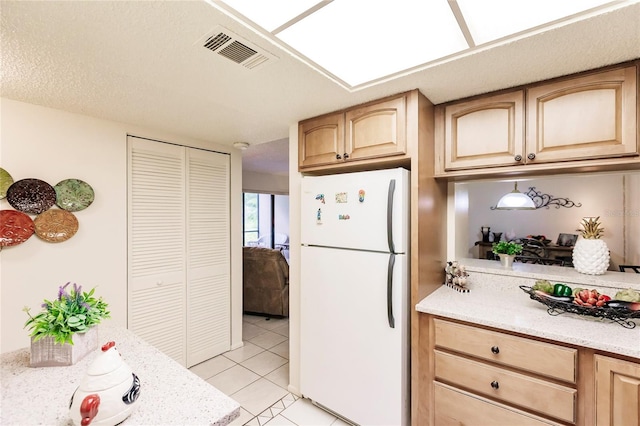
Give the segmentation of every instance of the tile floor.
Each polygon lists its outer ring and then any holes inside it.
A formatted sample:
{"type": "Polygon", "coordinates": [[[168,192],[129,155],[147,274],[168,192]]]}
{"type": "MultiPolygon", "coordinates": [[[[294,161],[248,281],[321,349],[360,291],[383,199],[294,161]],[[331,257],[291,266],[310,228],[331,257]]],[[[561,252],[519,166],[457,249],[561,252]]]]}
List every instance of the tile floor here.
{"type": "Polygon", "coordinates": [[[291,394],[287,389],[289,382],[289,338],[289,319],[269,319],[259,316],[243,315],[243,327],[244,347],[230,351],[190,368],[190,370],[241,404],[241,415],[230,425],[269,426],[295,425],[302,426],[330,425],[335,426],[346,426],[347,424],[333,415],[315,406],[308,400],[291,394]]]}

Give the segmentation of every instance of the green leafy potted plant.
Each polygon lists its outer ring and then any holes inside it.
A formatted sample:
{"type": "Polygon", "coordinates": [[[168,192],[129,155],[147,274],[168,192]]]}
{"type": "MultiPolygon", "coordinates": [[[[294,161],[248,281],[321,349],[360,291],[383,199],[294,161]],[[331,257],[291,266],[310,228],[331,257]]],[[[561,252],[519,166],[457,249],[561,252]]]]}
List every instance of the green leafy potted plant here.
{"type": "Polygon", "coordinates": [[[31,342],[31,366],[70,365],[75,363],[90,351],[96,348],[98,344],[96,327],[102,320],[110,317],[108,306],[101,297],[95,298],[95,287],[88,292],[82,292],[82,287],[75,284],[68,290],[70,283],[59,287],[57,298],[51,301],[45,299],[42,305],[43,310],[33,317],[28,307],[23,308],[29,317],[24,326],[30,330],[31,342]]]}
{"type": "Polygon", "coordinates": [[[516,255],[522,253],[522,245],[517,243],[505,241],[501,241],[496,243],[493,243],[492,248],[493,253],[499,255],[501,262],[504,267],[508,268],[512,267],[513,261],[516,255]]]}

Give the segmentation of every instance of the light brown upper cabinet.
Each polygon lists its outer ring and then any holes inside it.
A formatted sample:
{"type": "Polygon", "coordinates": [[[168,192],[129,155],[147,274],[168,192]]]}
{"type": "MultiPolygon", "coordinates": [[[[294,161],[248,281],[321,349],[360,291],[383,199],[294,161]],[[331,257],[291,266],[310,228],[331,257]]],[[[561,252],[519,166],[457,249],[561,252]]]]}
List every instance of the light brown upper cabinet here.
{"type": "Polygon", "coordinates": [[[342,162],[342,153],[344,153],[344,113],[336,113],[311,119],[299,123],[299,168],[331,164],[342,162]]]}
{"type": "Polygon", "coordinates": [[[522,157],[524,146],[524,92],[520,90],[515,92],[491,96],[446,106],[443,111],[440,107],[436,113],[436,121],[444,124],[444,170],[450,170],[507,165],[511,165],[519,161],[516,159],[522,157]]]}
{"type": "Polygon", "coordinates": [[[637,162],[639,150],[637,133],[638,95],[636,66],[628,66],[525,87],[520,90],[475,98],[471,100],[437,106],[435,114],[436,162],[436,174],[443,176],[469,171],[475,174],[515,171],[524,166],[534,169],[567,168],[585,165],[601,165],[611,161],[624,162],[637,162]]]}
{"type": "Polygon", "coordinates": [[[299,170],[351,162],[365,162],[383,157],[405,155],[407,146],[406,129],[406,96],[404,95],[360,106],[343,111],[299,122],[299,170]]]}
{"type": "Polygon", "coordinates": [[[636,135],[636,67],[625,68],[534,87],[527,90],[527,162],[548,162],[611,157],[638,154],[636,135]]]}

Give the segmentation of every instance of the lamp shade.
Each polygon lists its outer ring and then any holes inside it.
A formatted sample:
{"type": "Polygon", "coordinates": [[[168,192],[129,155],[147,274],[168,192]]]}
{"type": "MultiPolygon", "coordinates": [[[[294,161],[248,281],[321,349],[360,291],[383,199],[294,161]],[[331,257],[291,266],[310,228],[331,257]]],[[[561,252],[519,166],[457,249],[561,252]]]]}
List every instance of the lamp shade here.
{"type": "Polygon", "coordinates": [[[515,182],[515,186],[513,191],[505,195],[501,198],[497,204],[496,209],[501,210],[535,210],[536,206],[532,199],[528,196],[518,191],[517,186],[517,182],[515,182]]]}

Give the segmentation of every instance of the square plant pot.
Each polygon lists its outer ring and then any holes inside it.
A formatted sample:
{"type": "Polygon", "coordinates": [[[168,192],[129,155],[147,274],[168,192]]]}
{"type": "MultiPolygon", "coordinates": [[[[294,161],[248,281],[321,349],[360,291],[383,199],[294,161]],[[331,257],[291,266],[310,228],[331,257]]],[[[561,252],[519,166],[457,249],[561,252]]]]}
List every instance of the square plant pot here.
{"type": "Polygon", "coordinates": [[[54,337],[45,337],[35,342],[31,339],[30,356],[30,367],[66,366],[73,365],[89,353],[98,348],[98,333],[96,327],[92,327],[86,333],[77,333],[72,336],[73,345],[55,343],[54,337]]]}

